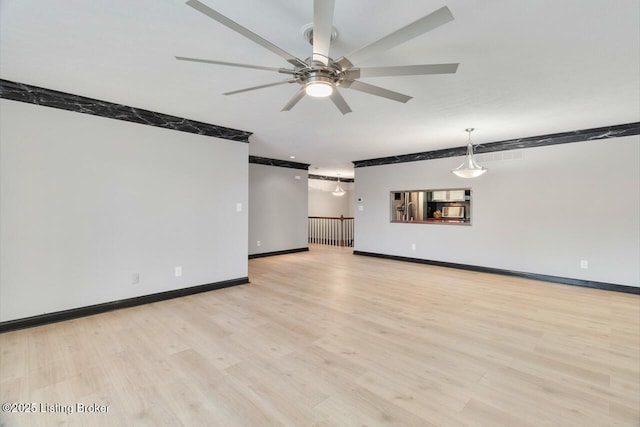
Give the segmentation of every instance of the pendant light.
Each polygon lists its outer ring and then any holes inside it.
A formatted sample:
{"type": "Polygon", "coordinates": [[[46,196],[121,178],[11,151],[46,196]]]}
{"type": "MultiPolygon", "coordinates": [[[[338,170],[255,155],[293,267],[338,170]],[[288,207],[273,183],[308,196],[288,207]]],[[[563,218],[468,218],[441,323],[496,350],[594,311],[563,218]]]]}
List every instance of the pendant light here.
{"type": "Polygon", "coordinates": [[[467,153],[464,162],[459,166],[450,171],[457,176],[463,178],[473,178],[478,177],[486,172],[488,170],[486,168],[478,165],[474,159],[473,146],[471,142],[471,132],[474,131],[474,128],[468,128],[464,130],[468,132],[468,136],[467,153]]]}
{"type": "Polygon", "coordinates": [[[340,186],[340,182],[339,173],[338,175],[338,181],[336,189],[332,192],[333,195],[338,197],[342,196],[346,194],[346,191],[340,186]]]}

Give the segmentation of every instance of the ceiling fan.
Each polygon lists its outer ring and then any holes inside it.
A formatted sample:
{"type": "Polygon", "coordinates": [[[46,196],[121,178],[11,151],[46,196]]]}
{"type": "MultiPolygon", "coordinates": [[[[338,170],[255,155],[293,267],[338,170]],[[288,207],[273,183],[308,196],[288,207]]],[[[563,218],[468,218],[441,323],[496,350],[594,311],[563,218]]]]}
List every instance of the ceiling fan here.
{"type": "Polygon", "coordinates": [[[363,82],[357,79],[366,77],[441,74],[448,74],[457,72],[458,63],[376,67],[358,67],[354,65],[418,36],[441,26],[453,20],[453,16],[449,9],[445,6],[386,36],[335,61],[329,55],[330,44],[335,33],[332,24],[335,0],[314,0],[313,25],[306,34],[313,46],[311,57],[303,60],[289,53],[197,0],[187,0],[187,5],[222,24],[285,59],[294,68],[279,68],[176,56],[179,60],[271,71],[289,75],[290,79],[224,93],[230,95],[290,83],[298,83],[300,88],[283,108],[282,111],[290,111],[306,94],[315,97],[329,97],[343,115],[352,111],[337,88],[347,88],[405,103],[413,97],[363,82]]]}

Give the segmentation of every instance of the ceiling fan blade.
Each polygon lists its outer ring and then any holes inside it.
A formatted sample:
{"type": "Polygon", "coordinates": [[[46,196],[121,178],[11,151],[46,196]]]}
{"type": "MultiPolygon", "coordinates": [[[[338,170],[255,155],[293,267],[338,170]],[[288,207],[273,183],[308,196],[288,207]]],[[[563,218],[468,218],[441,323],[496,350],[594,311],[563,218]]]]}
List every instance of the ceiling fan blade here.
{"type": "Polygon", "coordinates": [[[396,101],[404,103],[408,102],[413,97],[396,92],[376,86],[365,83],[356,80],[351,82],[349,86],[345,85],[345,87],[374,95],[384,97],[396,101]]]}
{"type": "Polygon", "coordinates": [[[293,65],[298,66],[307,66],[305,62],[289,53],[237,23],[197,0],[188,0],[186,3],[187,5],[217,21],[234,31],[242,35],[265,48],[280,56],[293,65]]]}
{"type": "Polygon", "coordinates": [[[352,112],[351,108],[349,106],[346,101],[338,91],[335,87],[330,96],[331,101],[333,102],[343,115],[352,112]]]}
{"type": "Polygon", "coordinates": [[[281,111],[289,111],[305,96],[306,92],[304,87],[301,87],[294,95],[289,101],[282,109],[281,111]]]}
{"type": "Polygon", "coordinates": [[[452,63],[450,64],[431,64],[419,65],[401,66],[379,67],[367,67],[359,68],[360,73],[360,77],[396,76],[411,75],[444,74],[456,73],[459,63],[452,63]]]}
{"type": "Polygon", "coordinates": [[[296,82],[296,79],[288,79],[290,80],[286,80],[278,82],[266,84],[248,88],[237,90],[230,92],[224,93],[224,95],[232,95],[244,92],[256,90],[270,87],[284,84],[296,82]]]}
{"type": "Polygon", "coordinates": [[[455,19],[448,8],[445,6],[394,32],[346,56],[351,63],[358,64],[371,57],[379,54],[389,49],[427,32],[455,19]]]}
{"type": "Polygon", "coordinates": [[[328,65],[329,51],[331,41],[332,25],[335,1],[336,0],[314,0],[313,38],[313,60],[322,62],[324,65],[328,65]]]}
{"type": "Polygon", "coordinates": [[[182,57],[176,56],[175,58],[178,60],[212,64],[229,66],[236,67],[255,69],[278,72],[288,74],[294,74],[296,71],[280,68],[270,67],[255,65],[235,63],[219,61],[186,57],[182,57]]]}

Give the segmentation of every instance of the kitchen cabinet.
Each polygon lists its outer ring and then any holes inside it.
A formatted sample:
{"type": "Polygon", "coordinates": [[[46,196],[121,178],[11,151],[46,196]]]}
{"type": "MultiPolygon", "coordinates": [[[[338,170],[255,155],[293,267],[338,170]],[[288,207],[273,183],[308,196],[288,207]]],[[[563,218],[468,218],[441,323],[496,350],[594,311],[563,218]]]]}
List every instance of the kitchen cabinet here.
{"type": "Polygon", "coordinates": [[[448,202],[465,201],[465,190],[436,190],[432,192],[432,201],[443,202],[448,202]]]}

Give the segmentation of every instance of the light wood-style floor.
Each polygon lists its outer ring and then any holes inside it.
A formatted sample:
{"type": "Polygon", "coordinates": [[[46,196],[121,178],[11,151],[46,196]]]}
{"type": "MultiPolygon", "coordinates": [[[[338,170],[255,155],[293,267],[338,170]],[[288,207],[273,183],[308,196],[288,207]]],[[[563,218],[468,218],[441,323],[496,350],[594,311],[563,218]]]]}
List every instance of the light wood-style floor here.
{"type": "Polygon", "coordinates": [[[310,252],[250,260],[251,284],[0,335],[0,394],[2,402],[12,402],[70,406],[75,413],[0,414],[6,426],[52,425],[283,426],[627,426],[640,426],[640,296],[351,255],[351,249],[312,246],[310,252]],[[108,414],[76,413],[75,403],[108,405],[108,414]]]}

